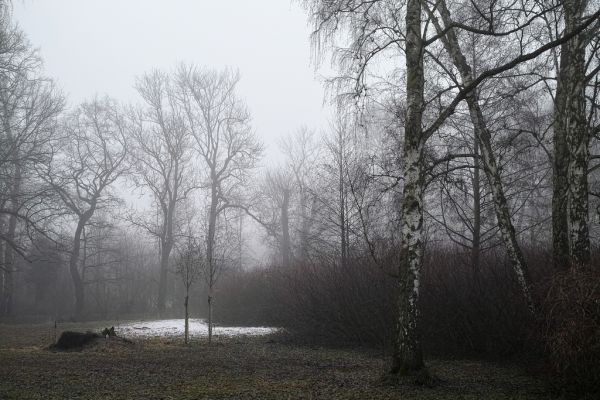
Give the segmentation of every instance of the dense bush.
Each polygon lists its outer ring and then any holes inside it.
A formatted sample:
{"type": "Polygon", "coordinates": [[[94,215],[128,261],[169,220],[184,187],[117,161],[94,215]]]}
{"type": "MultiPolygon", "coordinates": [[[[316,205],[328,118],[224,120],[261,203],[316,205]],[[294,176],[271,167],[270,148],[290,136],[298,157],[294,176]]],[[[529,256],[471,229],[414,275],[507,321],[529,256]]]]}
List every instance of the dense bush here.
{"type": "MultiPolygon", "coordinates": [[[[276,265],[263,269],[230,273],[221,282],[217,314],[220,322],[231,324],[278,325],[306,339],[340,343],[353,343],[379,347],[389,351],[391,347],[396,317],[396,283],[394,257],[385,265],[377,264],[369,257],[351,259],[344,267],[329,261],[295,264],[286,268],[276,265]]],[[[447,355],[502,355],[513,354],[523,349],[530,327],[528,316],[509,266],[502,255],[490,253],[482,260],[480,270],[475,273],[463,255],[455,249],[438,248],[429,250],[423,272],[421,306],[423,334],[426,350],[431,353],[447,355]]]]}
{"type": "MultiPolygon", "coordinates": [[[[535,300],[538,306],[536,319],[527,310],[508,259],[500,250],[485,252],[478,269],[471,267],[469,255],[454,248],[428,248],[423,270],[420,302],[422,338],[428,355],[455,357],[518,358],[540,361],[544,355],[552,372],[550,379],[561,387],[574,387],[589,392],[600,388],[600,374],[600,268],[584,271],[555,272],[547,254],[529,249],[527,255],[534,284],[535,300]]],[[[226,322],[280,326],[304,340],[333,344],[357,344],[376,347],[388,353],[391,349],[395,324],[396,280],[393,275],[395,266],[391,260],[387,266],[377,265],[369,258],[351,260],[345,267],[329,262],[299,263],[286,268],[279,266],[229,275],[222,282],[220,315],[226,322]]]]}
{"type": "Polygon", "coordinates": [[[521,353],[526,345],[532,321],[527,309],[510,265],[502,253],[488,252],[481,258],[479,268],[475,269],[470,265],[468,256],[463,255],[455,249],[438,248],[430,252],[424,266],[421,305],[423,337],[426,351],[439,355],[466,357],[467,356],[505,357],[521,353]]]}
{"type": "Polygon", "coordinates": [[[538,295],[541,301],[539,338],[550,364],[557,387],[575,394],[586,393],[600,393],[600,269],[595,268],[587,270],[571,270],[558,273],[540,283],[538,290],[538,295]]]}

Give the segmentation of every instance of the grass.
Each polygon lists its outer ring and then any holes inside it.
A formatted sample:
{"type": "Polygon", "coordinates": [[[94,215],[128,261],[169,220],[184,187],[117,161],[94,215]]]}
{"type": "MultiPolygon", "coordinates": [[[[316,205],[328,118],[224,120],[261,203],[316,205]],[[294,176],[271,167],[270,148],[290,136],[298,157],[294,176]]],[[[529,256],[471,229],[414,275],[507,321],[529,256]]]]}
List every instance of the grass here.
{"type": "MultiPolygon", "coordinates": [[[[338,399],[546,399],[550,397],[540,382],[528,376],[517,366],[464,360],[460,361],[428,360],[429,369],[439,380],[434,387],[416,386],[404,380],[381,380],[387,364],[380,356],[368,352],[303,346],[280,340],[279,336],[265,337],[220,338],[210,346],[203,340],[194,341],[187,347],[180,338],[143,340],[127,346],[108,341],[80,352],[52,352],[46,349],[53,339],[53,327],[49,325],[0,325],[0,399],[103,399],[338,399]]],[[[63,324],[59,330],[76,330],[99,329],[112,324],[107,323],[63,324]]]]}

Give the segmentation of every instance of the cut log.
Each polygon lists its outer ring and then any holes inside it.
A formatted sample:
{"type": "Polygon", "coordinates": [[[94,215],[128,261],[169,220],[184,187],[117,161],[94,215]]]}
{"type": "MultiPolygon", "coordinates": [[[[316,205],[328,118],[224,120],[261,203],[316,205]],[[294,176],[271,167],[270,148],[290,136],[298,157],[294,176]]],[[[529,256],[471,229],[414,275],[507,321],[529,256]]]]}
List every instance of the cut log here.
{"type": "Polygon", "coordinates": [[[78,332],[68,331],[64,331],[61,335],[57,342],[51,347],[57,350],[79,350],[85,346],[90,344],[97,340],[102,338],[102,336],[96,333],[88,331],[84,333],[78,332]]]}

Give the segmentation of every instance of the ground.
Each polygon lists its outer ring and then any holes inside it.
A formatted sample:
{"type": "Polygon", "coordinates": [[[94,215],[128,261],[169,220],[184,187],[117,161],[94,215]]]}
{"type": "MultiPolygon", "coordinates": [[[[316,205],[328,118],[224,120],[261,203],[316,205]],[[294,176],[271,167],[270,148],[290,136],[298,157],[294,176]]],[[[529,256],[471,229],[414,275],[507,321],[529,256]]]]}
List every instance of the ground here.
{"type": "MultiPolygon", "coordinates": [[[[203,338],[185,346],[180,338],[135,339],[133,344],[102,339],[100,344],[79,352],[52,352],[46,348],[53,341],[54,331],[51,325],[0,325],[0,399],[103,399],[316,399],[545,399],[549,397],[540,382],[528,376],[518,366],[476,361],[458,361],[428,360],[428,365],[440,381],[433,387],[417,386],[408,382],[383,383],[381,378],[387,363],[381,354],[373,351],[323,348],[294,344],[278,335],[254,337],[220,338],[210,346],[203,338]]],[[[61,324],[58,330],[85,330],[103,328],[111,323],[61,324]]]]}

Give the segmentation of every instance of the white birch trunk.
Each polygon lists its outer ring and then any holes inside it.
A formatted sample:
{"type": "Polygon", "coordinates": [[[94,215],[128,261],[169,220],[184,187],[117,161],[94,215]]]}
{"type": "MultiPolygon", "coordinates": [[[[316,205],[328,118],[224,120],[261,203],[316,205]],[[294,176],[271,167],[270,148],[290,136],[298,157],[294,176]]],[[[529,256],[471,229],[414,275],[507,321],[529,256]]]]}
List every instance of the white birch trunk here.
{"type": "Polygon", "coordinates": [[[406,24],[407,28],[406,44],[407,96],[407,113],[405,127],[403,162],[403,171],[404,183],[402,209],[401,242],[399,272],[399,287],[397,336],[393,356],[392,372],[404,375],[420,370],[424,367],[419,331],[419,315],[418,308],[420,277],[423,255],[423,206],[424,174],[422,117],[424,90],[423,53],[421,31],[421,2],[417,0],[409,0],[407,4],[406,24]]]}
{"type": "MultiPolygon", "coordinates": [[[[572,267],[579,268],[586,267],[590,261],[589,216],[588,182],[587,178],[588,172],[590,135],[585,112],[586,100],[585,96],[586,76],[586,47],[587,39],[581,35],[577,35],[562,47],[561,60],[561,70],[559,76],[559,81],[563,90],[559,93],[565,97],[559,100],[563,102],[563,114],[556,117],[563,119],[562,125],[566,131],[566,140],[569,154],[568,173],[568,191],[567,212],[570,263],[572,267]]],[[[581,21],[587,4],[587,0],[573,0],[564,2],[565,33],[573,31],[581,21]]]]}

